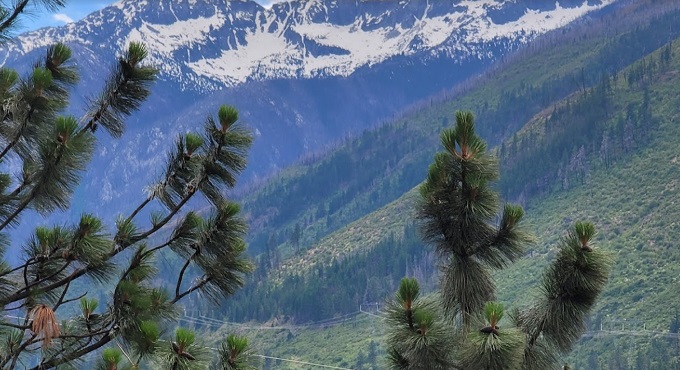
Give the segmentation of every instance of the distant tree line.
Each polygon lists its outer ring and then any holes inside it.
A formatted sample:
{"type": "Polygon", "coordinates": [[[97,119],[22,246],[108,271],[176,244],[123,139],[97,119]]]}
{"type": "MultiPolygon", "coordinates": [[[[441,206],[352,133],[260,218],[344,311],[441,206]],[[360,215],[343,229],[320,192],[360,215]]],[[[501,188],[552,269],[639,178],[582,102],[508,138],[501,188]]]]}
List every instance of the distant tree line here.
{"type": "MultiPolygon", "coordinates": [[[[658,18],[658,28],[648,24],[640,25],[635,31],[609,39],[597,58],[582,69],[570,71],[559,78],[550,78],[537,85],[522,82],[513,89],[500,91],[496,104],[481,102],[477,118],[482,136],[510,137],[512,131],[561,97],[573,93],[565,103],[548,108],[544,131],[524,131],[506,140],[498,147],[502,174],[498,189],[506,199],[526,200],[531,197],[577,186],[587,181],[596,166],[608,167],[626,158],[649,141],[658,122],[653,113],[653,83],[659,74],[664,72],[673,56],[673,43],[668,43],[660,52],[633,65],[624,72],[607,74],[605,66],[619,54],[622,60],[638,58],[645,48],[631,47],[647,40],[653,43],[665,39],[672,22],[680,18],[680,12],[676,11],[658,18]],[[515,108],[522,105],[528,108],[521,112],[515,108]],[[505,134],[491,135],[494,130],[505,134]]],[[[305,164],[303,176],[282,177],[264,188],[258,197],[245,201],[254,234],[250,242],[251,250],[259,256],[256,277],[243,292],[245,297],[224,304],[224,311],[214,313],[239,319],[235,312],[243,312],[247,318],[267,319],[283,315],[296,322],[306,322],[352,312],[365,291],[366,279],[351,293],[350,283],[340,295],[347,303],[335,304],[317,302],[314,295],[299,294],[290,311],[284,304],[272,303],[275,299],[264,295],[270,294],[283,302],[292,301],[281,297],[283,291],[299,292],[308,282],[315,292],[324,290],[317,282],[319,274],[332,281],[341,280],[334,267],[326,266],[308,276],[284,277],[279,290],[254,297],[256,286],[290,254],[303,251],[331,232],[395,199],[422,181],[427,163],[433,153],[434,143],[426,135],[450,124],[442,108],[413,119],[419,119],[417,131],[412,123],[401,121],[369,131],[319,162],[305,164]]],[[[402,276],[404,269],[368,271],[369,279],[382,279],[386,276],[402,276]]],[[[365,263],[366,253],[344,259],[340,265],[365,263]]],[[[390,251],[401,250],[407,244],[395,244],[390,251]]],[[[386,295],[393,288],[385,286],[386,295]]]]}
{"type": "Polygon", "coordinates": [[[331,318],[336,315],[351,313],[359,310],[359,305],[363,303],[380,302],[397,287],[402,276],[418,276],[425,283],[425,288],[433,286],[436,268],[433,257],[423,250],[415,225],[408,225],[401,235],[390,234],[382,241],[366,252],[344,258],[329,265],[316,265],[310,272],[287,276],[281,276],[281,281],[276,283],[266,278],[267,268],[266,253],[256,258],[257,268],[252,284],[247,284],[237,295],[238,297],[224,306],[225,310],[216,316],[235,321],[248,320],[266,321],[274,317],[297,323],[304,323],[331,318]]]}
{"type": "Polygon", "coordinates": [[[660,119],[654,116],[654,103],[651,96],[651,83],[667,70],[672,57],[673,45],[669,42],[659,53],[647,57],[636,63],[624,72],[602,77],[600,83],[567,99],[565,103],[555,105],[545,117],[540,118],[528,129],[514,135],[498,147],[503,175],[499,185],[505,196],[512,199],[525,199],[559,190],[564,190],[586,183],[593,165],[608,168],[614,163],[625,158],[650,141],[660,119]]]}
{"type": "MultiPolygon", "coordinates": [[[[612,96],[602,95],[598,87],[604,83],[614,84],[623,68],[680,35],[680,27],[676,27],[680,18],[680,3],[643,1],[633,14],[626,13],[627,24],[617,24],[614,20],[622,14],[610,15],[543,36],[526,48],[501,62],[482,77],[476,77],[439,96],[412,106],[396,116],[394,122],[368,131],[328,152],[322,159],[302,161],[296,171],[288,172],[260,186],[252,198],[244,199],[244,209],[250,218],[251,230],[249,241],[252,253],[262,253],[271,235],[275,235],[279,246],[289,241],[298,223],[303,230],[304,237],[300,239],[299,249],[304,249],[314,242],[348,223],[385,205],[421,182],[429,159],[434,152],[436,133],[450,123],[448,117],[452,114],[448,103],[499,77],[507,66],[560,45],[575,45],[590,42],[596,52],[579,69],[558,71],[539,83],[519,82],[517,86],[485,96],[466,108],[475,111],[479,124],[478,131],[492,146],[502,144],[535,115],[551,105],[577,91],[588,95],[584,100],[612,102],[612,96]],[[306,231],[306,227],[313,224],[314,230],[306,231]]],[[[642,76],[647,79],[665,65],[661,60],[650,61],[643,67],[635,67],[622,77],[634,83],[645,83],[642,76]]],[[[580,145],[575,148],[570,147],[561,172],[571,186],[579,183],[584,171],[569,171],[569,162],[580,149],[580,145]]],[[[598,133],[598,145],[612,146],[616,131],[598,133]]],[[[584,145],[582,153],[588,156],[599,154],[600,148],[584,145]]],[[[612,113],[611,103],[605,111],[599,110],[587,118],[600,118],[612,113]]],[[[523,193],[515,189],[506,191],[503,182],[500,189],[504,195],[523,193]]],[[[575,114],[556,108],[555,123],[560,115],[575,114]]],[[[615,160],[614,154],[606,150],[604,154],[608,161],[615,160]]],[[[640,121],[637,116],[627,114],[622,118],[640,121]]],[[[541,191],[547,190],[547,184],[534,184],[541,191]]],[[[603,86],[610,95],[612,86],[603,86]]],[[[583,135],[571,133],[576,140],[583,135]]],[[[667,54],[662,58],[667,60],[672,56],[667,54]]],[[[500,167],[505,171],[506,162],[500,167]]]]}

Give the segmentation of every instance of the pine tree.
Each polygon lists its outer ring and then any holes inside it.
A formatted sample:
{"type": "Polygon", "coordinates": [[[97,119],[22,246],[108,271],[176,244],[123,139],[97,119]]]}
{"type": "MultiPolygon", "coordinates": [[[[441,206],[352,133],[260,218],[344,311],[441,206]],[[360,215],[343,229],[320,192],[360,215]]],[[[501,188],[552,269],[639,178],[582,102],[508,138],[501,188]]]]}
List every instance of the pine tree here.
{"type": "Polygon", "coordinates": [[[442,270],[439,291],[436,295],[421,297],[418,282],[412,278],[403,279],[396,296],[387,306],[388,340],[388,361],[391,369],[409,370],[426,369],[477,369],[481,370],[524,369],[546,370],[562,368],[558,360],[560,355],[569,351],[585,329],[584,320],[607,281],[610,265],[609,257],[591,243],[595,232],[593,224],[578,221],[560,242],[558,256],[545,272],[535,302],[522,302],[507,315],[502,304],[494,302],[496,291],[492,275],[493,271],[505,268],[525,254],[525,246],[534,239],[522,226],[524,211],[519,205],[505,204],[499,216],[500,199],[489,185],[498,178],[497,160],[486,151],[486,144],[475,134],[473,114],[466,112],[456,112],[456,127],[442,131],[441,137],[444,151],[436,154],[425,181],[420,188],[420,199],[417,209],[423,239],[434,247],[439,256],[442,270]]]}
{"type": "MultiPolygon", "coordinates": [[[[187,369],[206,368],[213,357],[221,359],[219,369],[251,369],[254,361],[247,339],[229,336],[217,355],[213,356],[191,331],[179,327],[171,336],[162,334],[175,326],[179,301],[195,292],[215,302],[230,296],[244,284],[244,278],[254,267],[245,254],[246,225],[239,213],[239,206],[223,196],[246,166],[246,156],[252,141],[252,134],[238,123],[238,110],[226,105],[220,108],[216,119],[209,116],[200,132],[180,135],[172,144],[164,171],[145,198],[127,214],[121,215],[115,225],[108,226],[94,214],[84,214],[72,224],[38,227],[23,247],[23,254],[18,264],[0,263],[0,369],[28,368],[33,370],[84,366],[105,369],[135,368],[153,362],[166,369],[187,369]],[[154,258],[162,253],[174,253],[184,264],[176,273],[173,289],[162,288],[156,275],[154,258]],[[198,212],[188,209],[188,202],[201,194],[210,204],[211,212],[198,212]],[[153,207],[163,209],[162,213],[153,213],[149,223],[140,219],[153,207]],[[96,351],[97,365],[84,364],[84,356],[96,351]]],[[[0,173],[0,230],[2,237],[0,256],[4,257],[12,227],[22,223],[21,216],[29,209],[41,215],[68,209],[74,190],[83,178],[99,140],[105,137],[120,138],[126,129],[125,119],[137,110],[149,95],[158,70],[144,62],[148,52],[143,44],[131,43],[111,72],[100,94],[92,100],[80,119],[67,114],[69,92],[77,83],[79,75],[70,48],[61,43],[50,47],[25,78],[9,68],[0,68],[0,173]],[[22,164],[21,172],[16,180],[9,174],[9,159],[22,164]]],[[[6,41],[15,29],[22,13],[38,5],[53,11],[64,5],[64,0],[17,0],[11,8],[0,3],[0,38],[6,41]]]]}

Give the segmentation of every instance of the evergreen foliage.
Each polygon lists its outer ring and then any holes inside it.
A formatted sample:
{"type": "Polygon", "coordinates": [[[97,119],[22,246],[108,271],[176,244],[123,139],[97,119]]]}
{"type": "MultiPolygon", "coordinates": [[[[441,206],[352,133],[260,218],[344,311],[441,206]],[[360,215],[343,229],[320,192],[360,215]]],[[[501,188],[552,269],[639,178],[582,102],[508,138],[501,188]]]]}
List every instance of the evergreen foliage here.
{"type": "MultiPolygon", "coordinates": [[[[322,238],[349,223],[384,206],[419,184],[437,146],[437,135],[459,106],[472,111],[482,124],[475,129],[493,146],[500,144],[519,130],[533,117],[552,107],[553,103],[602,82],[603,76],[610,76],[680,35],[680,28],[674,27],[680,19],[677,4],[645,0],[626,4],[602,19],[596,18],[533,42],[531,46],[469,85],[465,85],[441,97],[428,100],[411,108],[395,120],[338,145],[327,153],[320,153],[286,170],[250,193],[244,200],[244,210],[252,215],[251,248],[256,253],[263,253],[269,237],[275,235],[277,244],[283,249],[296,224],[303,225],[304,237],[300,246],[303,250],[322,238]],[[366,171],[355,171],[360,167],[366,171]]],[[[516,175],[507,173],[520,157],[502,152],[499,156],[503,173],[498,187],[505,199],[528,198],[537,193],[544,194],[543,179],[554,180],[555,174],[524,178],[515,182],[516,175]],[[531,189],[523,194],[523,186],[531,189]]],[[[552,148],[551,157],[567,167],[572,155],[572,148],[552,148]]],[[[551,161],[530,161],[531,165],[517,169],[517,175],[529,174],[536,175],[551,161]]],[[[576,113],[591,113],[593,118],[584,124],[595,122],[601,105],[590,104],[576,113]]],[[[516,147],[529,149],[531,142],[516,141],[516,147]]],[[[600,143],[603,137],[596,134],[592,137],[600,143]]],[[[572,183],[580,181],[574,171],[572,183]]],[[[561,135],[572,142],[574,135],[561,135]]],[[[586,156],[591,153],[590,147],[585,145],[586,156]]],[[[632,137],[637,140],[638,136],[633,130],[632,137]]],[[[616,143],[611,134],[610,143],[616,143]]]]}
{"type": "MultiPolygon", "coordinates": [[[[252,280],[259,283],[247,284],[229,303],[217,317],[233,321],[267,321],[273,317],[290,320],[298,324],[324,320],[335,316],[353,313],[363,304],[380,302],[399,286],[399,277],[407,275],[418,276],[424,288],[430,290],[434,284],[435,268],[432,255],[424,249],[415,225],[410,224],[400,233],[387,235],[386,239],[378,243],[368,251],[345,258],[342,262],[329,265],[319,265],[308,273],[285,276],[279,283],[264,281],[268,268],[278,258],[275,252],[262,254],[255,259],[257,267],[252,280]],[[326,299],[318,299],[321,295],[326,299]]],[[[213,310],[197,301],[186,305],[204,312],[213,310]]]]}
{"type": "Polygon", "coordinates": [[[231,334],[224,340],[219,349],[219,363],[211,368],[217,370],[255,370],[259,369],[259,360],[252,351],[252,347],[248,345],[248,339],[231,334]]]}
{"type": "Polygon", "coordinates": [[[654,112],[650,86],[653,78],[672,69],[671,62],[673,43],[669,42],[659,52],[641,59],[623,73],[602,76],[598,84],[567,99],[564,103],[552,107],[550,114],[534,120],[527,129],[512,136],[500,146],[499,151],[504,175],[498,184],[505,196],[525,199],[534,196],[548,194],[556,190],[564,190],[587,183],[594,164],[607,168],[624,159],[649,142],[659,125],[659,119],[654,112]],[[579,131],[578,137],[569,133],[579,131]],[[597,162],[588,158],[597,157],[597,162]]]}
{"type": "MultiPolygon", "coordinates": [[[[252,141],[252,134],[238,123],[238,110],[226,105],[219,108],[218,121],[209,116],[201,132],[182,135],[176,138],[168,155],[167,165],[157,182],[149,187],[148,196],[126,215],[120,215],[116,226],[108,227],[93,213],[85,213],[73,224],[37,227],[33,236],[25,243],[20,260],[16,265],[0,263],[0,305],[3,315],[0,319],[0,369],[41,369],[87,367],[102,369],[136,369],[154,362],[164,369],[205,369],[213,356],[192,331],[179,327],[170,339],[164,333],[175,325],[179,301],[195,292],[215,302],[235,294],[254,267],[246,255],[246,225],[240,214],[240,207],[224,197],[246,165],[246,157],[252,141]],[[172,291],[159,286],[154,258],[161,254],[173,253],[185,263],[175,274],[177,280],[172,291]],[[200,195],[209,202],[211,211],[199,213],[188,209],[190,201],[200,195]],[[83,358],[93,352],[100,352],[97,364],[86,363],[83,358]],[[114,289],[110,294],[96,292],[97,288],[82,289],[91,285],[114,289]],[[163,210],[153,213],[149,224],[140,219],[153,208],[163,210]],[[198,276],[189,282],[188,275],[198,276]]],[[[69,92],[78,81],[78,72],[70,50],[64,43],[51,46],[26,77],[6,68],[0,68],[0,164],[0,229],[3,239],[0,255],[4,255],[12,228],[23,221],[20,217],[31,210],[43,216],[68,209],[75,189],[86,177],[86,169],[103,133],[96,130],[100,125],[114,140],[124,134],[128,117],[140,108],[149,95],[158,70],[145,62],[147,51],[143,44],[133,42],[119,58],[99,95],[90,101],[80,120],[68,114],[69,92]],[[20,163],[21,172],[16,180],[10,176],[10,162],[20,163]]],[[[20,14],[35,3],[54,11],[65,4],[60,0],[20,0],[11,7],[0,4],[0,38],[6,39],[17,24],[20,14]]],[[[237,345],[227,365],[229,369],[250,369],[251,348],[245,338],[231,336],[226,341],[237,345]]]]}
{"type": "Polygon", "coordinates": [[[414,235],[403,241],[401,225],[375,235],[365,235],[372,241],[356,254],[343,255],[342,262],[322,260],[319,252],[337,248],[337,241],[353,238],[342,227],[386,205],[419,184],[436,148],[436,133],[450,121],[456,106],[476,111],[479,124],[476,130],[492,144],[497,144],[501,175],[495,187],[503,197],[524,204],[538,196],[546,196],[589,184],[600,163],[610,166],[625,162],[654,137],[659,124],[657,110],[660,104],[653,77],[676,68],[663,61],[673,56],[669,44],[664,45],[670,37],[676,37],[680,28],[672,27],[680,18],[680,12],[666,4],[643,2],[628,5],[596,24],[565,30],[558,36],[541,41],[464,92],[440,102],[433,101],[390,124],[366,132],[327,153],[286,170],[243,200],[244,209],[251,217],[250,250],[259,255],[257,274],[234,299],[226,302],[214,317],[265,321],[284,314],[297,323],[320,320],[356,311],[370,285],[377,281],[382,294],[395,291],[407,267],[417,264],[423,254],[418,245],[422,242],[414,235]],[[293,257],[295,268],[284,262],[296,246],[291,243],[297,224],[301,227],[300,252],[293,257]],[[645,71],[645,78],[631,85],[627,80],[631,70],[645,71]],[[651,55],[625,69],[626,65],[646,55],[655,47],[662,47],[663,55],[651,55]],[[630,23],[619,24],[613,20],[636,13],[630,23]],[[333,295],[339,299],[317,300],[317,294],[333,295]],[[362,269],[366,257],[375,269],[362,269]],[[413,253],[414,259],[403,258],[405,253],[413,253]],[[514,134],[514,130],[526,124],[525,128],[514,134]],[[577,56],[574,60],[563,55],[577,56]],[[396,243],[391,250],[387,244],[396,243]]]}
{"type": "Polygon", "coordinates": [[[558,256],[544,274],[539,295],[532,304],[521,302],[508,321],[503,322],[504,306],[495,302],[495,287],[491,271],[504,268],[524,255],[524,246],[534,239],[522,226],[523,211],[521,206],[506,204],[501,215],[497,216],[500,200],[488,186],[499,177],[496,159],[486,152],[486,145],[475,132],[474,118],[471,112],[456,112],[456,127],[443,130],[441,138],[444,151],[436,154],[425,181],[420,187],[420,200],[417,207],[424,240],[433,246],[440,258],[442,271],[439,292],[430,300],[420,299],[417,280],[404,277],[395,298],[388,305],[388,360],[392,369],[557,369],[559,355],[566,353],[585,330],[585,319],[607,282],[611,263],[607,255],[592,244],[595,230],[591,223],[577,222],[560,243],[558,256]]]}
{"type": "MultiPolygon", "coordinates": [[[[574,370],[639,369],[651,370],[676,369],[680,356],[680,341],[670,334],[676,311],[671,303],[677,301],[679,255],[675,243],[679,210],[673,203],[680,189],[675,184],[679,175],[676,157],[680,131],[674,118],[680,105],[677,70],[680,66],[677,40],[672,40],[672,52],[665,46],[613,77],[612,95],[609,99],[614,105],[575,109],[573,114],[560,120],[551,130],[564,126],[568,135],[539,135],[536,142],[526,141],[522,147],[527,150],[534,145],[549,147],[567,137],[576,150],[584,143],[589,171],[586,186],[575,182],[563,190],[558,187],[545,197],[528,197],[525,221],[536,233],[541,245],[530,245],[527,256],[505,270],[494,273],[497,285],[497,299],[507,306],[503,321],[511,320],[518,300],[540,293],[541,272],[557,257],[559,237],[577,219],[588,219],[597,224],[599,233],[594,238],[603,249],[615,251],[616,262],[606,288],[586,322],[587,331],[564,360],[574,370]],[[640,106],[647,90],[655,124],[647,128],[647,139],[634,133],[633,150],[613,156],[609,167],[605,166],[597,150],[602,141],[596,138],[594,151],[590,135],[580,124],[581,116],[592,117],[595,109],[610,109],[609,122],[596,121],[589,124],[606,127],[616,123],[620,113],[625,117],[629,103],[640,106]],[[644,83],[628,84],[626,77],[630,70],[659,60],[662,53],[673,56],[669,65],[649,71],[644,83]],[[579,120],[579,130],[569,130],[569,125],[579,120]]],[[[424,284],[416,266],[430,258],[410,226],[407,237],[401,238],[400,223],[361,235],[366,239],[385,238],[369,248],[359,250],[356,255],[343,256],[342,263],[325,266],[323,275],[317,274],[318,264],[295,280],[280,276],[281,285],[273,288],[276,297],[282,297],[285,291],[302,298],[301,279],[311,286],[322,279],[329,282],[328,289],[315,292],[361,298],[369,282],[379,281],[389,291],[396,292],[400,276],[417,276],[423,293],[431,290],[431,283],[424,284]],[[393,256],[411,253],[413,260],[405,259],[407,268],[393,256]],[[342,278],[352,282],[345,285],[338,283],[342,278]],[[371,265],[369,270],[360,269],[361,265],[371,265]],[[392,266],[392,271],[382,266],[392,266]]],[[[382,338],[382,327],[371,315],[360,315],[350,324],[322,329],[295,329],[292,336],[280,341],[282,333],[258,333],[263,349],[275,356],[284,357],[303,352],[316,362],[352,368],[360,351],[366,353],[368,344],[348,348],[344,343],[357,343],[356,338],[382,338]]],[[[297,308],[291,312],[277,307],[274,312],[290,312],[295,319],[322,312],[314,321],[356,311],[357,305],[337,305],[305,295],[300,301],[286,300],[297,308]]],[[[539,156],[529,159],[509,157],[501,161],[501,183],[541,164],[545,158],[539,156]],[[518,165],[513,171],[505,171],[511,163],[518,165]]],[[[397,220],[404,215],[416,192],[412,191],[400,199],[393,211],[381,210],[354,225],[358,225],[376,217],[397,220]]],[[[347,228],[304,255],[308,267],[313,254],[344,240],[353,240],[355,230],[347,228]]],[[[239,304],[239,312],[249,312],[248,306],[263,313],[275,303],[259,307],[251,302],[231,300],[231,304],[239,304]]],[[[542,120],[532,121],[520,132],[520,136],[534,130],[549,133],[542,120]]],[[[535,351],[530,354],[544,356],[545,365],[536,365],[535,369],[545,369],[561,360],[550,359],[550,351],[535,351]]],[[[611,135],[610,149],[622,148],[622,142],[611,135]]],[[[566,100],[550,103],[557,107],[564,106],[566,100]]],[[[569,98],[572,108],[579,93],[569,98]]],[[[543,177],[530,179],[533,185],[543,177]]],[[[284,364],[275,368],[295,368],[284,364]]],[[[256,274],[264,274],[260,267],[256,274]]]]}

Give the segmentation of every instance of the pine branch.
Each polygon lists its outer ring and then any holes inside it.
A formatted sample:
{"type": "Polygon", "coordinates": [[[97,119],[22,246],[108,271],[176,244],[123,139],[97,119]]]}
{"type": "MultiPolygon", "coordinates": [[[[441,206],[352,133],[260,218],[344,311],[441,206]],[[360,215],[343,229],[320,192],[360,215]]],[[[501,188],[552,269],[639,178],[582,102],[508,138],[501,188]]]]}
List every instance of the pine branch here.
{"type": "Polygon", "coordinates": [[[167,247],[179,238],[171,238],[171,239],[164,243],[155,247],[149,249],[142,254],[142,257],[146,257],[146,256],[154,253],[157,251],[167,247]]]}
{"type": "Polygon", "coordinates": [[[69,94],[68,87],[73,86],[79,78],[73,66],[68,63],[71,57],[71,49],[60,43],[48,48],[47,54],[43,61],[36,63],[31,77],[21,83],[18,93],[12,97],[12,105],[17,107],[6,112],[5,117],[15,116],[19,121],[17,128],[6,122],[14,132],[6,134],[13,136],[5,139],[10,141],[0,153],[0,159],[4,158],[12,148],[25,160],[34,154],[27,150],[28,146],[38,144],[36,138],[41,128],[54,119],[54,114],[67,106],[69,94]]]}
{"type": "Polygon", "coordinates": [[[125,222],[131,222],[138,213],[145,208],[145,206],[149,204],[153,199],[153,197],[149,195],[140,205],[126,218],[125,222]]]}
{"type": "Polygon", "coordinates": [[[186,296],[197,290],[201,288],[207,284],[211,281],[212,281],[212,277],[208,276],[204,276],[199,283],[195,285],[186,291],[176,296],[171,302],[173,304],[177,302],[186,296]]]}
{"type": "MultiPolygon", "coordinates": [[[[145,232],[132,238],[131,241],[109,253],[105,259],[109,260],[117,255],[130,246],[138,242],[147,238],[152,235],[169,222],[189,200],[195,193],[197,189],[191,192],[160,222],[145,232]]],[[[50,291],[60,287],[84,275],[93,269],[93,266],[86,266],[75,270],[68,276],[51,284],[41,287],[45,291],[50,291]]],[[[6,305],[12,302],[27,298],[30,294],[29,290],[23,289],[0,300],[0,305],[6,305]]]]}
{"type": "Polygon", "coordinates": [[[58,338],[65,339],[85,339],[102,335],[109,333],[111,329],[104,329],[106,330],[101,330],[97,332],[95,332],[84,334],[63,335],[59,335],[61,336],[58,338]]]}
{"type": "Polygon", "coordinates": [[[32,344],[37,335],[34,333],[18,347],[17,346],[16,352],[11,352],[6,355],[5,360],[0,363],[0,368],[4,368],[11,359],[11,363],[9,369],[14,369],[21,353],[30,345],[32,344]]]}
{"type": "Polygon", "coordinates": [[[66,354],[62,354],[62,356],[58,358],[53,358],[47,361],[44,361],[29,370],[42,370],[54,368],[62,364],[68,363],[102,347],[111,341],[113,337],[111,334],[111,329],[109,329],[100,340],[92,344],[77,351],[66,354]]]}
{"type": "Polygon", "coordinates": [[[19,310],[25,307],[26,306],[26,302],[23,303],[15,307],[5,308],[4,311],[12,311],[19,310]]]}
{"type": "Polygon", "coordinates": [[[30,329],[31,326],[29,325],[25,325],[15,324],[4,322],[0,322],[0,326],[5,326],[14,328],[22,330],[25,330],[30,329]]]}
{"type": "MultiPolygon", "coordinates": [[[[57,301],[57,302],[51,310],[56,312],[56,311],[64,302],[65,297],[68,290],[70,286],[70,282],[67,284],[66,284],[61,293],[57,301]]],[[[84,296],[86,293],[82,295],[84,296]]]]}
{"type": "Polygon", "coordinates": [[[31,118],[31,117],[35,110],[35,108],[31,103],[29,110],[26,115],[25,119],[22,121],[15,135],[12,139],[7,145],[0,153],[0,160],[2,160],[5,156],[19,141],[23,135],[25,129],[27,125],[31,118]]]}
{"type": "Polygon", "coordinates": [[[20,183],[9,195],[10,200],[11,199],[16,197],[29,185],[28,179],[22,179],[21,185],[20,183]]]}
{"type": "Polygon", "coordinates": [[[87,295],[88,291],[76,297],[68,299],[64,299],[65,296],[67,291],[70,286],[70,282],[69,284],[67,284],[59,300],[52,310],[56,312],[59,307],[64,304],[65,304],[79,300],[87,295]]]}
{"type": "Polygon", "coordinates": [[[574,342],[579,339],[585,329],[584,319],[595,304],[598,297],[606,285],[611,267],[611,261],[605,253],[589,244],[595,232],[594,225],[586,222],[578,222],[560,242],[561,246],[556,258],[548,267],[544,273],[541,285],[541,298],[530,307],[519,314],[520,325],[529,335],[529,345],[534,346],[539,338],[543,339],[563,352],[570,350],[574,342]]]}
{"type": "Polygon", "coordinates": [[[530,347],[533,347],[536,343],[537,339],[539,338],[541,334],[544,330],[546,323],[546,318],[543,318],[540,322],[536,328],[530,335],[529,341],[528,342],[530,347]]]}
{"type": "MultiPolygon", "coordinates": [[[[62,279],[41,287],[41,291],[51,291],[67,284],[79,277],[85,275],[88,271],[90,267],[79,268],[75,270],[70,274],[66,277],[62,279]]],[[[30,289],[26,289],[25,287],[11,295],[4,297],[4,299],[0,300],[0,306],[1,306],[27,298],[31,295],[30,289]]]]}
{"type": "Polygon", "coordinates": [[[0,226],[0,231],[2,230],[11,223],[12,223],[15,218],[25,209],[34,198],[36,194],[35,192],[30,192],[29,196],[25,197],[22,201],[14,210],[10,215],[8,215],[4,222],[0,226]]]}
{"type": "MultiPolygon", "coordinates": [[[[95,332],[91,332],[84,334],[67,334],[58,336],[61,339],[71,339],[76,340],[87,339],[87,342],[81,343],[68,354],[63,351],[54,354],[63,356],[60,358],[53,358],[47,361],[43,360],[40,365],[35,369],[41,369],[41,370],[53,368],[57,366],[74,360],[101,347],[113,338],[113,333],[116,327],[115,320],[104,324],[102,325],[108,328],[95,332]],[[99,341],[91,345],[90,344],[94,338],[100,336],[99,341]],[[56,363],[53,365],[48,365],[51,363],[56,363]]],[[[43,338],[37,338],[33,335],[24,349],[29,345],[41,342],[43,338]]],[[[17,355],[18,355],[24,350],[20,350],[17,355]]]]}
{"type": "Polygon", "coordinates": [[[17,19],[20,14],[24,12],[25,8],[28,4],[30,0],[22,0],[16,4],[11,13],[3,21],[0,25],[0,39],[7,37],[3,34],[6,32],[16,24],[17,19]]]}
{"type": "Polygon", "coordinates": [[[88,120],[78,134],[88,131],[95,132],[99,123],[115,138],[120,137],[124,130],[123,118],[137,110],[150,93],[150,84],[155,81],[158,71],[153,68],[139,65],[147,56],[147,51],[143,44],[132,42],[123,57],[119,58],[116,68],[112,73],[100,96],[94,103],[90,111],[84,118],[88,120]]]}
{"type": "MultiPolygon", "coordinates": [[[[84,334],[73,334],[59,335],[58,339],[85,339],[92,338],[103,335],[109,333],[111,329],[106,329],[101,331],[84,334]]],[[[27,341],[27,347],[31,345],[39,343],[44,342],[44,338],[33,337],[33,339],[27,341]]],[[[29,325],[26,329],[30,329],[29,325]]]]}
{"type": "MultiPolygon", "coordinates": [[[[18,292],[26,291],[26,292],[30,291],[30,289],[52,279],[53,278],[61,274],[71,263],[70,261],[67,261],[60,269],[44,278],[40,278],[35,280],[31,283],[30,284],[26,284],[23,288],[19,289],[18,292]]],[[[26,274],[24,274],[25,280],[26,278],[26,274]]]]}
{"type": "Polygon", "coordinates": [[[523,209],[519,206],[507,204],[504,209],[500,224],[492,236],[477,245],[471,254],[479,258],[492,268],[497,269],[501,269],[506,267],[524,255],[525,251],[525,245],[533,243],[534,239],[532,235],[525,231],[521,223],[524,213],[523,209]]]}
{"type": "Polygon", "coordinates": [[[182,281],[185,273],[187,269],[195,254],[188,258],[187,260],[180,271],[176,285],[175,294],[177,298],[180,294],[180,290],[182,281]]]}
{"type": "MultiPolygon", "coordinates": [[[[125,222],[131,222],[137,214],[147,206],[156,196],[156,194],[151,194],[141,203],[138,206],[126,219],[125,222]]],[[[161,184],[158,185],[159,189],[165,189],[171,181],[173,181],[177,175],[177,172],[171,169],[166,172],[165,178],[161,184]]],[[[171,167],[177,165],[181,166],[183,161],[183,156],[182,159],[178,159],[172,160],[171,167]]]]}
{"type": "Polygon", "coordinates": [[[29,266],[38,263],[34,258],[29,258],[25,263],[14,268],[10,270],[8,270],[0,274],[0,278],[8,275],[12,273],[28,267],[29,266]]]}
{"type": "MultiPolygon", "coordinates": [[[[0,226],[0,231],[4,229],[8,225],[36,198],[39,194],[40,185],[41,187],[44,182],[52,181],[56,181],[49,174],[47,170],[43,170],[40,177],[33,187],[30,192],[21,202],[15,209],[5,220],[0,226]]],[[[61,161],[63,157],[65,146],[60,145],[53,163],[52,162],[52,166],[57,167],[61,161]]]]}
{"type": "Polygon", "coordinates": [[[181,209],[190,199],[196,192],[199,188],[195,188],[188,193],[170,212],[166,217],[149,229],[141,234],[132,238],[132,244],[145,239],[152,235],[168,223],[181,209]]]}

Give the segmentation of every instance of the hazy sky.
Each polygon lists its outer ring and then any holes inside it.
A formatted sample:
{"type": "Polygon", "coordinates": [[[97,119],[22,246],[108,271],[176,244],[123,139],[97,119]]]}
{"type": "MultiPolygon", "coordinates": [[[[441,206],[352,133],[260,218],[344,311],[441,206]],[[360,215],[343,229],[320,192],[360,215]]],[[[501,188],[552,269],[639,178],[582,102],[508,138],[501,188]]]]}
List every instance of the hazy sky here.
{"type": "MultiPolygon", "coordinates": [[[[90,13],[100,9],[114,2],[116,0],[67,0],[68,5],[55,14],[50,14],[44,11],[31,11],[32,14],[28,17],[24,17],[22,21],[22,26],[19,32],[22,32],[48,26],[58,26],[75,21],[78,21],[90,13]]],[[[282,1],[283,0],[254,0],[266,7],[271,5],[271,3],[282,1]]]]}

